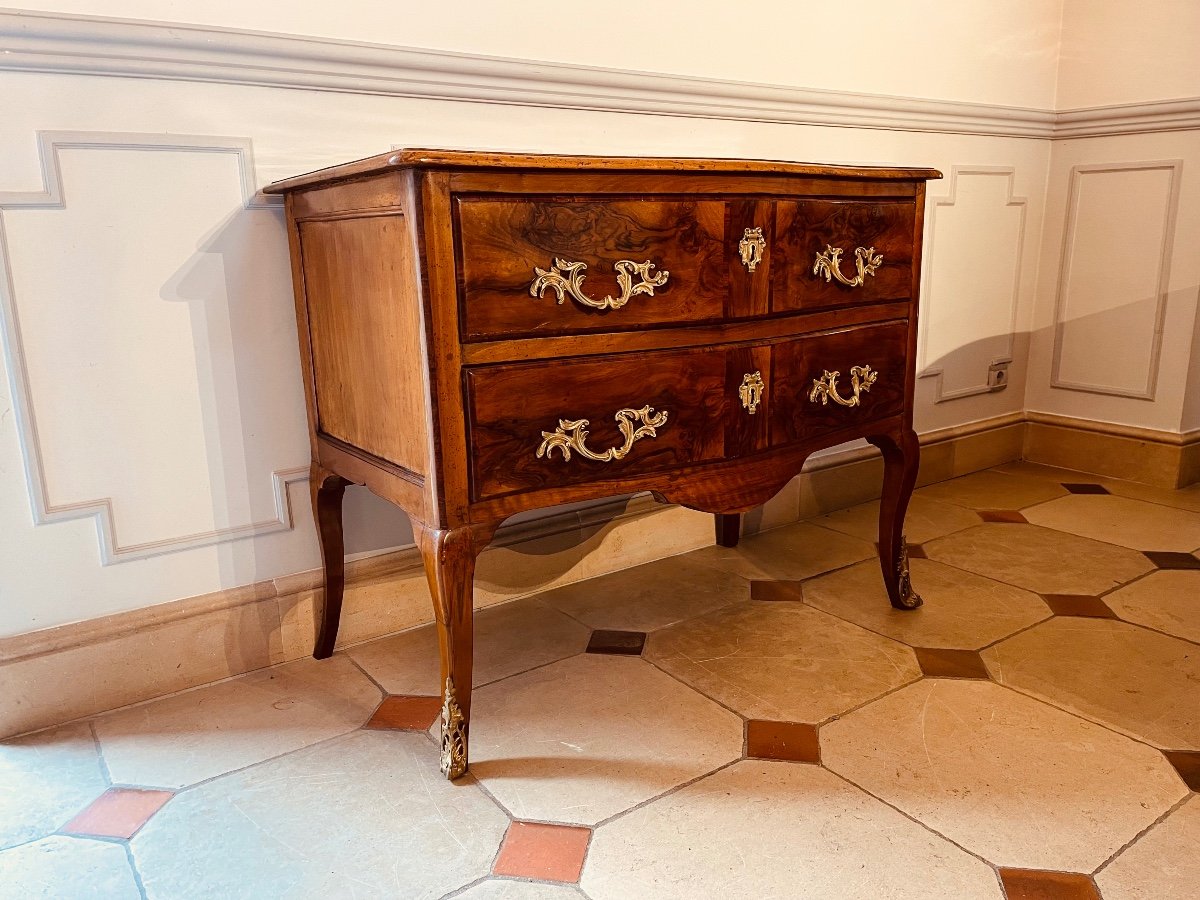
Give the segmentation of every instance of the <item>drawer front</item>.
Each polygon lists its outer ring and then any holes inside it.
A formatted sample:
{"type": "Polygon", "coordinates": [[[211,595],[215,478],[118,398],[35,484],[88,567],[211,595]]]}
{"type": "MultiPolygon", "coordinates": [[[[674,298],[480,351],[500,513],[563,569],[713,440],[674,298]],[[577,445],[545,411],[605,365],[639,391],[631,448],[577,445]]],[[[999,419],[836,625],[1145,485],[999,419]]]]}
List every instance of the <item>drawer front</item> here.
{"type": "Polygon", "coordinates": [[[647,326],[717,320],[722,317],[730,287],[731,251],[725,246],[726,204],[723,200],[646,200],[467,197],[456,197],[461,308],[464,340],[622,330],[647,326]]]}
{"type": "Polygon", "coordinates": [[[724,454],[724,425],[727,404],[725,351],[720,348],[612,356],[591,360],[557,360],[468,370],[466,379],[471,465],[471,494],[476,501],[512,493],[639,475],[719,458],[724,454]]]}
{"type": "Polygon", "coordinates": [[[770,417],[770,443],[774,446],[805,440],[842,429],[899,414],[904,407],[908,341],[908,322],[898,322],[814,335],[775,345],[772,354],[770,417]]]}
{"type": "Polygon", "coordinates": [[[772,312],[904,299],[911,297],[915,208],[912,202],[884,202],[824,200],[781,201],[776,204],[772,267],[772,312]]]}

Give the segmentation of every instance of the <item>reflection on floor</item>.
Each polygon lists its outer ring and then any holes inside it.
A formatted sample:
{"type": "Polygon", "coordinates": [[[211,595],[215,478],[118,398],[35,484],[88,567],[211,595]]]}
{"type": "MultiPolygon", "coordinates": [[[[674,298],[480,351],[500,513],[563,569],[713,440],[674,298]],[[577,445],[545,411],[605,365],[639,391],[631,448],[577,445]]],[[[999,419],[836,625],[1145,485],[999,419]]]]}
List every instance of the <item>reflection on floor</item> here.
{"type": "Polygon", "coordinates": [[[874,504],[748,538],[737,550],[711,547],[484,610],[478,616],[471,777],[450,785],[439,777],[432,729],[438,711],[436,641],[428,627],[352,648],[325,662],[300,661],[0,745],[0,898],[460,897],[469,900],[604,898],[1195,898],[1200,892],[1200,567],[1200,488],[1172,492],[1024,464],[1013,464],[919,490],[909,516],[913,579],[927,603],[915,613],[890,610],[873,555],[874,504]]]}

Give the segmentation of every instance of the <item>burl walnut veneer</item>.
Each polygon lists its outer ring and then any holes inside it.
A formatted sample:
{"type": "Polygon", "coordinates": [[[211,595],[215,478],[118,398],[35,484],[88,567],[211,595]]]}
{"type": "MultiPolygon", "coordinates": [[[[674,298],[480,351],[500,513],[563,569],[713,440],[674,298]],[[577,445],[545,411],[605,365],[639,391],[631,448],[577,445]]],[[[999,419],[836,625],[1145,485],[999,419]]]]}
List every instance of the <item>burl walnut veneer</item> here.
{"type": "Polygon", "coordinates": [[[715,514],[718,543],[736,544],[741,513],[765,502],[798,472],[810,452],[861,437],[882,449],[885,465],[878,545],[884,580],[893,606],[910,610],[922,602],[910,586],[902,525],[918,468],[918,445],[912,426],[917,304],[925,180],[941,176],[931,169],[848,168],[761,161],[572,157],[412,150],[391,153],[280,182],[266,191],[285,195],[312,452],[312,490],[327,583],[314,656],[326,658],[334,649],[344,583],[341,502],[346,484],[362,484],[410,514],[432,592],[441,648],[442,771],[453,779],[466,771],[472,684],[472,581],[476,557],[505,517],[532,508],[637,491],[715,514]]]}

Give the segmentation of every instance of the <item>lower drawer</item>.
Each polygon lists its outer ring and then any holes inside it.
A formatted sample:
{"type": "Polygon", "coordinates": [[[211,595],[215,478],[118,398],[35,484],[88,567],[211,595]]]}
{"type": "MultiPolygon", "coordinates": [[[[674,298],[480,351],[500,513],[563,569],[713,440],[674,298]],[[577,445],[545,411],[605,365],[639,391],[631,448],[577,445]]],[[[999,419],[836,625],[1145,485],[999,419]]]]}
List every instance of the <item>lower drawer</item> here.
{"type": "Polygon", "coordinates": [[[617,479],[718,459],[724,455],[724,421],[727,396],[725,350],[713,348],[618,355],[584,360],[555,360],[468,370],[466,379],[472,499],[476,501],[513,493],[600,480],[617,479]]]}

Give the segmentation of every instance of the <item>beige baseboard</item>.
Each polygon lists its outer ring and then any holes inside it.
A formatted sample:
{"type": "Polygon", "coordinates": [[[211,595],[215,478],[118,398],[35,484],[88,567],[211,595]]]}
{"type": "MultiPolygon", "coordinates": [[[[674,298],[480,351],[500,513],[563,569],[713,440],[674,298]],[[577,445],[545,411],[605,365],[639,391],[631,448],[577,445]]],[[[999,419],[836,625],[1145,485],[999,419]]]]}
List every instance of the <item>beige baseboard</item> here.
{"type": "MultiPolygon", "coordinates": [[[[315,633],[314,607],[322,576],[315,570],[246,586],[0,640],[0,737],[21,734],[188,689],[310,655],[315,633]]],[[[502,528],[477,565],[475,603],[482,607],[709,545],[715,539],[711,516],[688,509],[657,504],[647,495],[610,501],[502,528]]],[[[1146,440],[1027,419],[1017,413],[922,435],[921,485],[936,482],[1019,459],[1033,447],[1050,465],[1088,469],[1092,439],[1146,440]],[[1046,442],[1041,428],[1076,434],[1075,441],[1046,442]]],[[[339,647],[367,641],[430,622],[432,611],[420,558],[411,547],[349,564],[339,647]]],[[[763,507],[745,516],[745,531],[761,531],[878,498],[883,464],[873,447],[850,447],[810,460],[803,473],[763,507]]],[[[1178,444],[1194,452],[1200,442],[1178,444]]],[[[1200,459],[1193,455],[1193,469],[1200,469],[1200,459]]]]}
{"type": "Polygon", "coordinates": [[[1022,457],[1031,462],[1092,473],[1169,489],[1184,487],[1200,480],[1200,433],[1195,432],[1183,434],[1097,422],[1037,412],[1027,412],[1022,457]]]}

